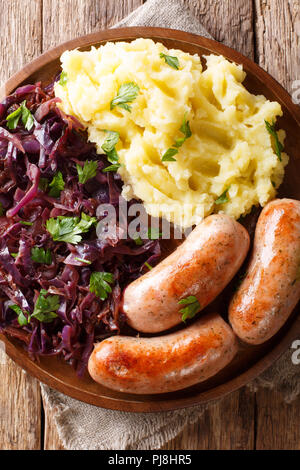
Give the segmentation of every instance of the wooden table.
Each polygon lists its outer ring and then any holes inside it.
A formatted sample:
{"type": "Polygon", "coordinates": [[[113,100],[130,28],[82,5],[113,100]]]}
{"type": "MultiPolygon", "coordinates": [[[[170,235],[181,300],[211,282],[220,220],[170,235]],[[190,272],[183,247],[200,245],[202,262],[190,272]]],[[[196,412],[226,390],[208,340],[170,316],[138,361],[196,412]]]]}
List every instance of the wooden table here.
{"type": "MultiPolygon", "coordinates": [[[[256,61],[290,91],[294,80],[300,79],[300,0],[181,0],[191,8],[215,39],[222,41],[256,61]]],[[[1,84],[12,74],[42,52],[66,40],[111,26],[144,2],[139,0],[0,0],[1,10],[0,20],[1,42],[0,49],[1,59],[0,80],[1,84]]],[[[187,427],[182,434],[166,445],[167,449],[300,449],[300,398],[291,405],[285,404],[278,391],[260,390],[254,395],[245,388],[211,405],[197,424],[187,427]]],[[[41,399],[39,383],[24,372],[0,352],[0,449],[62,449],[50,411],[41,399]]]]}

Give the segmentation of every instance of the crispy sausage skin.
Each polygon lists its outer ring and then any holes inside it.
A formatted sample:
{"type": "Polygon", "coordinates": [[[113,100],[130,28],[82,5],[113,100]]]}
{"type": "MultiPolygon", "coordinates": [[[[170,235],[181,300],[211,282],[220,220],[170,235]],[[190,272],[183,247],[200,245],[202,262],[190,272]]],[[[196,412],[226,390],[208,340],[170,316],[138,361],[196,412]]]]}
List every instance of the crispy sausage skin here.
{"type": "Polygon", "coordinates": [[[273,336],[282,326],[298,302],[300,297],[300,201],[288,199],[278,199],[269,203],[263,210],[258,220],[255,235],[253,251],[245,278],[232,300],[229,307],[229,320],[235,332],[243,341],[253,344],[261,344],[273,336]]]}
{"type": "Polygon", "coordinates": [[[111,389],[134,394],[149,394],[164,393],[182,389],[203,381],[214,375],[231,362],[238,349],[236,338],[229,325],[217,314],[208,314],[190,326],[174,333],[159,337],[145,338],[122,336],[111,337],[95,345],[94,350],[89,360],[88,369],[91,376],[95,381],[111,389]]]}
{"type": "Polygon", "coordinates": [[[182,244],[170,255],[149,272],[130,284],[124,291],[123,310],[127,317],[128,324],[138,331],[149,333],[162,332],[180,323],[182,315],[178,312],[183,306],[178,304],[179,300],[194,295],[198,300],[202,309],[215,299],[235,275],[245,258],[249,248],[249,235],[245,228],[227,215],[220,214],[209,216],[196,227],[182,244]]]}

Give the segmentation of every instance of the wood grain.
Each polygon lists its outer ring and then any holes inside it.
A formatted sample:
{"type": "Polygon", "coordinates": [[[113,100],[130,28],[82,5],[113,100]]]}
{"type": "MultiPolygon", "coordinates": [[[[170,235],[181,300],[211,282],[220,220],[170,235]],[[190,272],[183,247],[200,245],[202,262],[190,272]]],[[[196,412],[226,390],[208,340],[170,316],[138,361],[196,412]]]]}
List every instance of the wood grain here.
{"type": "Polygon", "coordinates": [[[291,404],[286,404],[283,399],[280,393],[275,390],[266,390],[262,389],[257,392],[257,433],[256,446],[257,450],[300,450],[300,428],[299,424],[300,408],[300,399],[298,399],[291,404]]]}
{"type": "Polygon", "coordinates": [[[196,424],[187,426],[183,432],[163,448],[171,450],[175,449],[204,450],[226,450],[230,449],[241,450],[250,450],[254,448],[255,438],[255,425],[254,418],[255,410],[254,408],[255,396],[244,388],[210,405],[196,424]]]}
{"type": "Polygon", "coordinates": [[[0,0],[1,13],[0,18],[1,44],[1,56],[0,79],[0,83],[3,83],[10,75],[18,70],[24,65],[29,62],[35,57],[41,53],[41,10],[42,0],[22,0],[22,8],[19,0],[11,0],[8,2],[5,0],[0,0]]]}
{"type": "Polygon", "coordinates": [[[142,4],[144,0],[113,0],[84,0],[43,0],[43,51],[60,43],[87,34],[105,29],[116,23],[142,4]]]}
{"type": "Polygon", "coordinates": [[[1,450],[36,450],[40,449],[41,443],[41,404],[40,389],[38,381],[27,374],[7,357],[4,359],[4,354],[1,352],[2,361],[0,361],[0,374],[1,378],[0,387],[0,446],[1,450]]]}
{"type": "Polygon", "coordinates": [[[299,0],[255,0],[256,12],[255,11],[256,33],[256,42],[257,44],[256,57],[257,62],[280,82],[285,87],[291,92],[291,89],[293,80],[300,79],[300,4],[299,0]]]}
{"type": "MultiPolygon", "coordinates": [[[[1,352],[0,371],[0,432],[1,440],[0,449],[39,449],[41,440],[41,401],[38,381],[28,375],[1,352]]],[[[10,75],[41,53],[41,8],[42,0],[22,0],[22,8],[19,0],[1,1],[0,30],[2,31],[1,38],[1,54],[0,83],[4,82],[10,75]]]]}
{"type": "Polygon", "coordinates": [[[211,0],[200,1],[196,0],[185,0],[185,4],[189,6],[209,32],[213,38],[237,50],[248,57],[254,59],[253,8],[253,4],[252,0],[223,0],[219,1],[211,0]]]}

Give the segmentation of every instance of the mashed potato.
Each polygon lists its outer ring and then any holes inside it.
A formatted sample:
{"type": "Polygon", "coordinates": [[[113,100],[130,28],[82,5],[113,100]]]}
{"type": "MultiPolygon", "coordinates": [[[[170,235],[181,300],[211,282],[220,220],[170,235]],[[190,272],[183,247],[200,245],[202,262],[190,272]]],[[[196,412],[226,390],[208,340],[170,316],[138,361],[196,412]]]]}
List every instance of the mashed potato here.
{"type": "MultiPolygon", "coordinates": [[[[242,83],[246,75],[241,66],[231,63],[221,56],[212,55],[205,57],[207,69],[203,70],[199,56],[185,53],[179,50],[168,50],[161,44],[148,39],[138,39],[130,43],[112,43],[84,52],[76,50],[65,52],[61,58],[63,70],[67,75],[66,85],[56,84],[55,94],[62,99],[62,107],[65,112],[74,115],[84,123],[87,128],[90,141],[96,143],[99,153],[103,153],[101,147],[106,137],[104,130],[119,131],[120,139],[116,148],[122,165],[118,170],[124,182],[123,196],[127,199],[134,197],[142,200],[148,213],[153,216],[161,216],[184,228],[195,224],[212,212],[223,212],[237,218],[249,212],[254,204],[264,205],[275,196],[276,188],[281,184],[289,157],[283,152],[281,162],[274,151],[274,139],[267,131],[265,121],[271,122],[283,114],[278,102],[270,102],[263,96],[256,96],[248,92],[242,83]],[[139,88],[138,96],[130,103],[131,112],[118,106],[110,110],[110,103],[117,96],[120,85],[133,81],[139,88]],[[185,117],[189,122],[192,135],[187,138],[174,157],[176,161],[162,161],[163,154],[174,145],[175,140],[183,136],[180,130],[185,117]],[[173,68],[160,56],[160,52],[178,58],[179,69],[173,68]],[[226,197],[218,200],[225,191],[226,197]]],[[[282,130],[278,132],[279,140],[283,143],[285,134],[282,130]]]]}

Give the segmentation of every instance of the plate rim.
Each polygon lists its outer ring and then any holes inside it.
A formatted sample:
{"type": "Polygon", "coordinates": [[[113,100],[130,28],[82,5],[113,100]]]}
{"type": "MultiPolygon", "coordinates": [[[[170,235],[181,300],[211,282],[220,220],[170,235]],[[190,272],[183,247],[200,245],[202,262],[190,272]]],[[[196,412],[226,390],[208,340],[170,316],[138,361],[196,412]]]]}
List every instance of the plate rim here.
{"type": "MultiPolygon", "coordinates": [[[[195,406],[219,399],[237,390],[257,377],[277,360],[288,348],[300,333],[300,316],[296,314],[288,330],[275,346],[248,369],[235,377],[217,386],[203,392],[199,392],[191,396],[169,400],[165,398],[158,400],[140,401],[133,395],[131,400],[98,395],[92,392],[79,390],[76,386],[64,383],[61,379],[54,376],[31,360],[24,349],[24,355],[7,336],[0,334],[0,339],[4,342],[7,355],[30,374],[47,385],[73,398],[96,406],[114,410],[133,412],[151,412],[168,411],[195,406]]],[[[250,70],[261,82],[268,81],[272,87],[272,92],[286,107],[296,122],[300,127],[300,107],[293,103],[289,93],[268,73],[252,60],[228,46],[206,37],[174,29],[138,26],[132,27],[107,29],[72,39],[62,43],[46,51],[26,65],[20,70],[10,77],[0,89],[0,99],[4,98],[16,88],[26,81],[29,76],[59,57],[64,51],[70,49],[88,47],[101,42],[127,40],[141,38],[152,38],[156,41],[168,39],[203,47],[214,53],[223,55],[230,60],[242,65],[245,70],[250,70]]]]}

